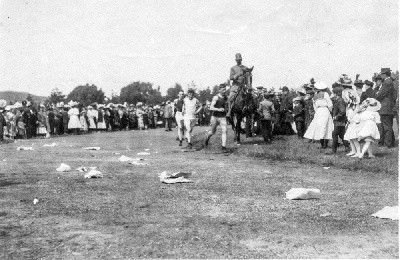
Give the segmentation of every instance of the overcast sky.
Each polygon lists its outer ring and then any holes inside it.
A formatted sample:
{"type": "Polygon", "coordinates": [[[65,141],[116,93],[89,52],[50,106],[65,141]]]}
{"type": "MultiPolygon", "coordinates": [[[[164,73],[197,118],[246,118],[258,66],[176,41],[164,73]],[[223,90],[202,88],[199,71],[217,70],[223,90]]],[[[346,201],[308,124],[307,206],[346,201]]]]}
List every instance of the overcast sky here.
{"type": "Polygon", "coordinates": [[[262,85],[269,88],[282,86],[297,87],[312,78],[332,84],[341,73],[348,73],[354,81],[356,72],[360,74],[362,79],[370,79],[373,72],[379,71],[381,67],[389,67],[398,71],[399,43],[398,1],[352,0],[323,1],[319,0],[285,1],[204,1],[151,1],[113,0],[107,1],[63,0],[0,0],[0,90],[17,90],[48,96],[51,90],[57,86],[66,95],[79,84],[94,84],[101,88],[109,95],[112,90],[118,94],[121,88],[134,81],[145,81],[160,85],[163,93],[176,82],[185,86],[193,80],[200,88],[214,85],[228,80],[231,65],[235,65],[235,53],[241,52],[244,65],[254,66],[253,85],[262,85]]]}

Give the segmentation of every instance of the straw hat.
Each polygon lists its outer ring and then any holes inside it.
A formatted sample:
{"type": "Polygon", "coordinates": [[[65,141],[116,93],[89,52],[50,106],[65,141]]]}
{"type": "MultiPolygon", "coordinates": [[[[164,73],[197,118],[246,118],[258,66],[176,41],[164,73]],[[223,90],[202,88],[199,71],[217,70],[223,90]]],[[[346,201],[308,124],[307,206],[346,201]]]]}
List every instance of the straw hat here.
{"type": "Polygon", "coordinates": [[[7,101],[2,99],[1,101],[0,99],[0,108],[2,108],[6,107],[7,103],[7,101]]]}

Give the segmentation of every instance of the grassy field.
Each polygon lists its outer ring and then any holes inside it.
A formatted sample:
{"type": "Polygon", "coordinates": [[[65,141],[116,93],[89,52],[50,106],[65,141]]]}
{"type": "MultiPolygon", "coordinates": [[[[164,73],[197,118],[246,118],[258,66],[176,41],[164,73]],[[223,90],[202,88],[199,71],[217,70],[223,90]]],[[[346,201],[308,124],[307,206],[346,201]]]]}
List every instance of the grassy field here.
{"type": "Polygon", "coordinates": [[[219,135],[211,139],[212,145],[204,150],[202,145],[204,128],[197,127],[195,149],[189,151],[177,146],[176,133],[161,130],[133,131],[62,137],[47,140],[39,139],[0,145],[0,259],[33,259],[158,258],[398,258],[398,222],[369,216],[385,206],[398,205],[397,150],[377,150],[378,157],[370,160],[349,159],[341,152],[334,156],[325,156],[314,145],[292,137],[278,139],[271,146],[262,145],[258,137],[244,141],[239,147],[229,141],[230,154],[222,154],[219,149],[219,135]],[[293,187],[321,188],[321,200],[296,201],[284,200],[286,191],[293,187]],[[166,185],[159,181],[158,174],[165,171],[191,171],[193,183],[166,185]],[[80,166],[96,166],[105,176],[101,179],[83,179],[84,173],[76,172],[60,173],[55,170],[61,163],[66,163],[74,169],[80,166]],[[148,148],[151,156],[145,156],[149,166],[128,165],[117,160],[122,155],[133,157],[148,148]],[[17,146],[33,146],[34,151],[16,151],[17,146]],[[87,146],[101,146],[99,151],[82,150],[87,146]],[[44,143],[57,142],[57,147],[43,147],[44,143]],[[33,205],[35,198],[40,201],[33,205]]]}

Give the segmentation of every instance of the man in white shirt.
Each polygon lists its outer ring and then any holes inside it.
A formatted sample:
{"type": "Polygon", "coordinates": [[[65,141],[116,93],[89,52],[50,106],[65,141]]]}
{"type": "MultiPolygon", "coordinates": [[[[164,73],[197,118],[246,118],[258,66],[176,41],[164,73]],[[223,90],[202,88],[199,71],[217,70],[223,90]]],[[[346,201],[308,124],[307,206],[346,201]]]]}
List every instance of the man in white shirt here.
{"type": "Polygon", "coordinates": [[[195,98],[194,97],[194,92],[193,88],[188,90],[188,95],[183,101],[183,107],[182,109],[183,113],[184,123],[186,130],[186,136],[188,143],[188,148],[190,149],[192,148],[191,137],[192,130],[193,130],[196,123],[196,116],[199,112],[201,109],[201,105],[199,101],[195,98]]]}

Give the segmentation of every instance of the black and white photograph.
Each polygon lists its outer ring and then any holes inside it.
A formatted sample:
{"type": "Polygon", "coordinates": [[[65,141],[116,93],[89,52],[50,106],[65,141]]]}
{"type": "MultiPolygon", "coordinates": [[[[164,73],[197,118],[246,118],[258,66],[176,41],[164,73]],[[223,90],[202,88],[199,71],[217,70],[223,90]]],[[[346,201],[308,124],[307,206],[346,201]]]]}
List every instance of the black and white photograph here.
{"type": "Polygon", "coordinates": [[[395,0],[273,0],[269,1],[211,0],[0,0],[0,259],[337,259],[399,259],[399,2],[395,0]]]}

